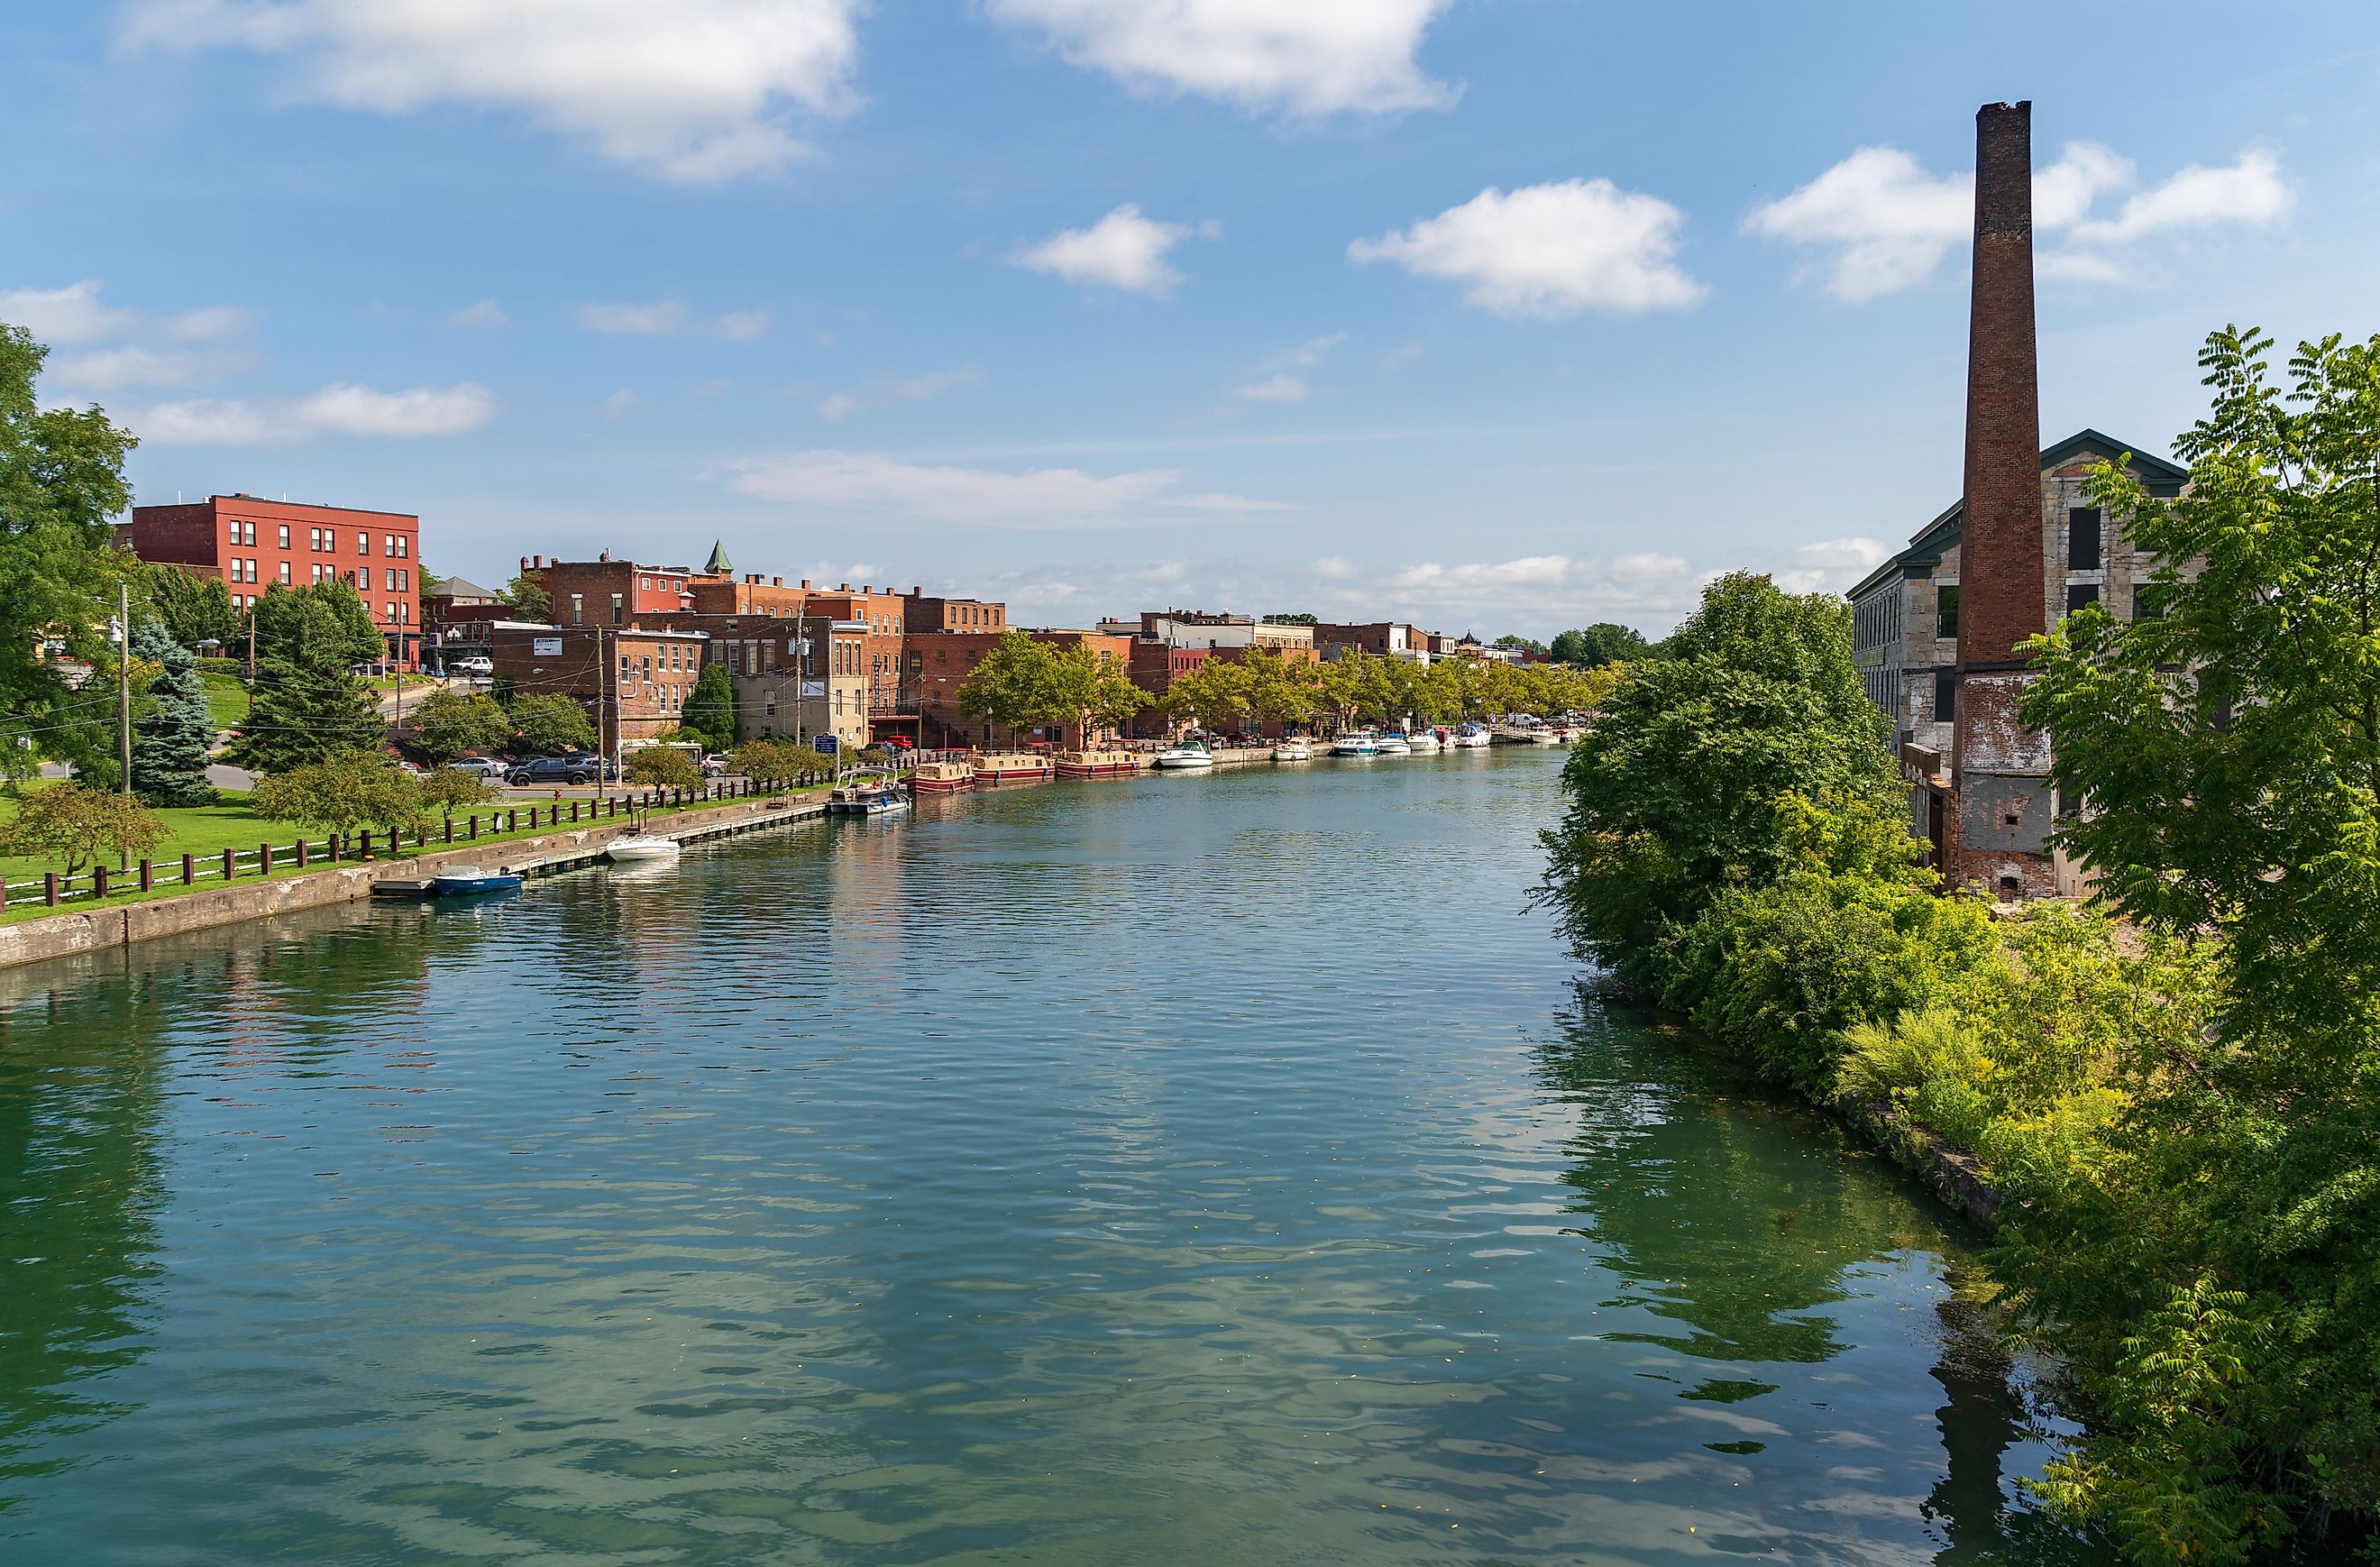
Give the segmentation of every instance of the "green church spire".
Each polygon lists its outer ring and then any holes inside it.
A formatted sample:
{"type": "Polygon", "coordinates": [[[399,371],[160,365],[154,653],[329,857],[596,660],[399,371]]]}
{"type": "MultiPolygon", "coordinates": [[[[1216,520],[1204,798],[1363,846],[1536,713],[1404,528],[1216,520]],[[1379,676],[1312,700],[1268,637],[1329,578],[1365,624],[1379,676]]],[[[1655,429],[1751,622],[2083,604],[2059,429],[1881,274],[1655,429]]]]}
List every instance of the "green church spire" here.
{"type": "Polygon", "coordinates": [[[706,574],[712,576],[732,576],[733,566],[723,548],[723,541],[715,541],[705,568],[706,574]]]}

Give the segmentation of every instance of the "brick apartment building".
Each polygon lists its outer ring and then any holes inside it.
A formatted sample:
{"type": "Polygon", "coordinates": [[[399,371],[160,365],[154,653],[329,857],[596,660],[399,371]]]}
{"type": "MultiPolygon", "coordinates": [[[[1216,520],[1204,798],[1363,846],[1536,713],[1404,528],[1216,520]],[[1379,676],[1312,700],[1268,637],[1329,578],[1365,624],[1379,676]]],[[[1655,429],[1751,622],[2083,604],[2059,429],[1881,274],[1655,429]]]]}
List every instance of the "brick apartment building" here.
{"type": "Polygon", "coordinates": [[[577,702],[595,723],[606,756],[679,725],[696,683],[709,639],[701,633],[661,628],[555,626],[499,622],[489,627],[489,654],[496,681],[508,682],[515,693],[564,695],[577,702]]]}
{"type": "Polygon", "coordinates": [[[356,588],[386,642],[389,658],[417,668],[422,630],[418,575],[419,519],[412,515],[272,501],[238,492],[195,503],[136,506],[117,536],[145,562],[175,565],[195,577],[224,580],[236,610],[246,612],[272,586],[300,587],[342,579],[356,588]]]}
{"type": "Polygon", "coordinates": [[[693,608],[688,588],[696,575],[686,565],[659,566],[613,558],[606,551],[591,561],[547,561],[542,555],[522,556],[519,575],[543,588],[551,600],[553,623],[565,626],[625,627],[646,616],[693,608]]]}
{"type": "MultiPolygon", "coordinates": [[[[923,634],[910,640],[908,656],[917,662],[915,684],[918,693],[920,744],[930,748],[998,748],[1036,743],[1075,748],[1085,742],[1076,724],[1055,725],[1017,732],[965,714],[960,710],[959,690],[975,667],[1011,628],[1004,626],[999,630],[951,631],[923,634]]],[[[1027,631],[1033,638],[1063,649],[1083,648],[1114,656],[1128,666],[1134,645],[1130,638],[1097,631],[1057,628],[1027,631]]]]}

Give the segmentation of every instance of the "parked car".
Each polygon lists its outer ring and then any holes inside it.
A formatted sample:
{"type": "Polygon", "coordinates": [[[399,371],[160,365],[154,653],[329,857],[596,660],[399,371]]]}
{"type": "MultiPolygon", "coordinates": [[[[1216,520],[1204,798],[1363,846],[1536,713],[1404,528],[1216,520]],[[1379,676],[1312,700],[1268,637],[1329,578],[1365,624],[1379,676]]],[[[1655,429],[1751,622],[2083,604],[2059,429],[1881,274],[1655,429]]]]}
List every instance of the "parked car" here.
{"type": "Polygon", "coordinates": [[[706,776],[715,778],[725,775],[731,769],[731,759],[723,753],[712,753],[700,758],[700,765],[706,776]]]}
{"type": "Polygon", "coordinates": [[[598,760],[593,755],[576,754],[538,758],[515,767],[507,781],[515,785],[560,784],[573,785],[593,784],[598,777],[598,760]]]}
{"type": "Polygon", "coordinates": [[[480,756],[467,756],[449,762],[447,766],[455,770],[472,773],[483,783],[504,778],[509,771],[507,764],[499,759],[480,756]]]}
{"type": "Polygon", "coordinates": [[[493,674],[492,662],[486,657],[473,656],[456,661],[447,667],[455,674],[468,677],[484,677],[493,674]]]}
{"type": "Polygon", "coordinates": [[[894,750],[906,750],[913,747],[914,742],[909,736],[899,735],[892,735],[884,737],[877,743],[882,747],[894,750]]]}

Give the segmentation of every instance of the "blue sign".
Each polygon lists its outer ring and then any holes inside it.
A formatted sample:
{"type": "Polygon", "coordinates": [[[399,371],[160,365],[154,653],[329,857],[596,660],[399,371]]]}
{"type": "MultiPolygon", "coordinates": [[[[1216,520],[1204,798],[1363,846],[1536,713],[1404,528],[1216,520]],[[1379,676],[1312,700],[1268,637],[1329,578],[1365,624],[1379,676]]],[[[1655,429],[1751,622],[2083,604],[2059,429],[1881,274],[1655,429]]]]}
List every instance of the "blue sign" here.
{"type": "Polygon", "coordinates": [[[815,751],[820,754],[831,755],[836,754],[839,749],[839,737],[832,733],[824,733],[815,736],[812,743],[815,751]]]}

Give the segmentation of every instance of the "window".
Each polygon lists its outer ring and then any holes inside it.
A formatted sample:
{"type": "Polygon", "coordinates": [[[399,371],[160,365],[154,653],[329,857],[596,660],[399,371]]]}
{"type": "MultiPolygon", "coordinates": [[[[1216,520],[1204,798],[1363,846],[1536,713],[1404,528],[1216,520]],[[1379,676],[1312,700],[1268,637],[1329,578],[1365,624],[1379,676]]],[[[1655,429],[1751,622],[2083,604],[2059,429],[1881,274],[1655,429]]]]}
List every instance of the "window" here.
{"type": "Polygon", "coordinates": [[[2102,568],[2102,511],[2095,507],[2076,507],[2070,510],[2068,570],[2076,572],[2097,570],[2102,568]]]}
{"type": "Polygon", "coordinates": [[[2173,585],[2155,581],[2146,581],[2136,584],[2134,589],[2134,620],[2162,618],[2168,612],[2170,603],[2173,585]]]}
{"type": "Polygon", "coordinates": [[[384,606],[385,612],[383,619],[394,624],[397,619],[397,604],[393,601],[387,601],[384,606]]]}
{"type": "Polygon", "coordinates": [[[400,568],[397,574],[397,585],[399,591],[410,592],[410,576],[408,568],[400,568]]]}
{"type": "Polygon", "coordinates": [[[763,691],[763,717],[773,718],[776,711],[776,694],[773,688],[763,691]]]}
{"type": "Polygon", "coordinates": [[[399,542],[398,536],[392,534],[383,535],[384,554],[394,557],[399,553],[398,546],[399,542]]]}
{"type": "Polygon", "coordinates": [[[583,595],[575,593],[570,595],[570,618],[573,625],[583,625],[583,595]]]}
{"type": "Polygon", "coordinates": [[[1956,718],[1957,675],[1955,668],[1945,666],[1935,669],[1934,719],[1937,722],[1950,722],[1956,718]]]}
{"type": "Polygon", "coordinates": [[[277,570],[278,580],[284,585],[290,585],[292,581],[292,566],[290,562],[285,561],[278,564],[277,570]]]}
{"type": "Polygon", "coordinates": [[[1937,638],[1955,638],[1958,635],[1958,610],[1959,589],[1956,584],[1937,588],[1937,638]]]}
{"type": "Polygon", "coordinates": [[[355,534],[356,553],[360,556],[370,556],[370,535],[366,532],[359,531],[355,534]]]}
{"type": "Polygon", "coordinates": [[[280,525],[277,529],[278,547],[285,551],[291,548],[292,539],[292,528],[288,525],[280,525]]]}
{"type": "Polygon", "coordinates": [[[2067,613],[2070,614],[2090,604],[2096,603],[2100,598],[2100,587],[2096,584],[2069,584],[2067,590],[2067,613]]]}
{"type": "Polygon", "coordinates": [[[619,593],[611,594],[612,625],[616,626],[624,625],[624,595],[619,593]]]}

